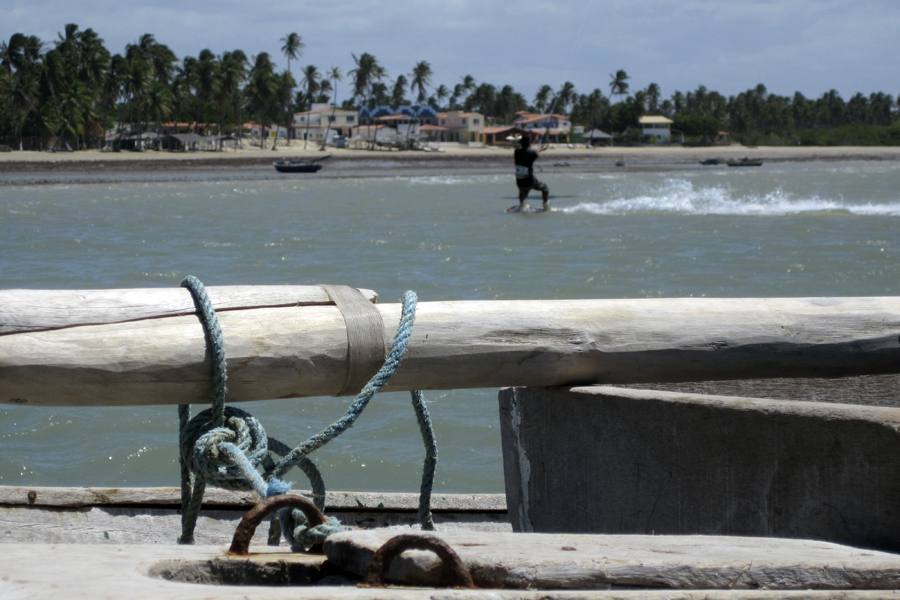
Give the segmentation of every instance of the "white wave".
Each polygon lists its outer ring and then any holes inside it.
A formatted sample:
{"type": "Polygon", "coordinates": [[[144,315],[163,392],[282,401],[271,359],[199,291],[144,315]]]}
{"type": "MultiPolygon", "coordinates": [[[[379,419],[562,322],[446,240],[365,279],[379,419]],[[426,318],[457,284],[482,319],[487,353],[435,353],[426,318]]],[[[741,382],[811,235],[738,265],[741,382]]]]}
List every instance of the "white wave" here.
{"type": "Polygon", "coordinates": [[[587,201],[571,206],[558,208],[563,212],[573,213],[582,212],[601,215],[652,212],[704,215],[729,215],[772,216],[816,212],[840,212],[869,216],[881,215],[890,216],[900,216],[900,202],[884,204],[855,204],[842,200],[825,199],[814,196],[797,198],[778,189],[763,195],[751,195],[735,196],[727,186],[695,187],[691,182],[683,180],[670,180],[655,190],[634,196],[614,198],[604,201],[587,201]]]}
{"type": "Polygon", "coordinates": [[[513,181],[512,170],[509,175],[486,175],[464,176],[453,175],[443,176],[418,176],[406,178],[400,177],[400,180],[407,179],[410,184],[417,185],[443,185],[480,184],[508,181],[513,181]]]}

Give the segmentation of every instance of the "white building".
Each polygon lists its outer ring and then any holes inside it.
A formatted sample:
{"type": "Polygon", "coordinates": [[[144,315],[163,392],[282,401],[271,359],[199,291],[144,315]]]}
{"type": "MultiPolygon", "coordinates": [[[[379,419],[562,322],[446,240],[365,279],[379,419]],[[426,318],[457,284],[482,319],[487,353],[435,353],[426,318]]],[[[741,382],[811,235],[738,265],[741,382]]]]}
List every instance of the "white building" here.
{"type": "Polygon", "coordinates": [[[516,112],[518,116],[513,122],[513,126],[523,129],[539,133],[545,141],[558,143],[568,141],[568,137],[572,128],[572,123],[568,118],[563,115],[557,114],[538,114],[525,111],[516,112]]]}
{"type": "Polygon", "coordinates": [[[639,118],[639,123],[642,131],[642,135],[646,137],[654,136],[662,140],[669,141],[671,138],[671,125],[674,121],[662,116],[645,116],[639,118]]]}
{"type": "Polygon", "coordinates": [[[353,129],[358,123],[358,115],[357,111],[338,109],[333,109],[330,104],[313,104],[311,110],[294,114],[292,125],[293,129],[292,139],[316,141],[320,143],[324,140],[331,144],[336,136],[343,136],[349,139],[352,135],[353,129]]]}
{"type": "Polygon", "coordinates": [[[484,142],[483,133],[485,126],[485,120],[482,114],[474,112],[450,111],[438,113],[439,121],[438,126],[444,129],[440,134],[441,141],[468,143],[484,142]]]}

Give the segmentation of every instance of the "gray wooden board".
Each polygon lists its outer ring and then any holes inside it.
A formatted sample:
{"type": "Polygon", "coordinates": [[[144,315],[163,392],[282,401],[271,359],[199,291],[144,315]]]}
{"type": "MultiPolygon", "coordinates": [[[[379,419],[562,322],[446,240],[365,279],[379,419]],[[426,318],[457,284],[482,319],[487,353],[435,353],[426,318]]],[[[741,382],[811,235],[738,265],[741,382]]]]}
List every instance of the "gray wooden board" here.
{"type": "Polygon", "coordinates": [[[787,379],[781,378],[720,381],[705,381],[682,383],[661,383],[624,385],[620,387],[690,393],[819,402],[826,402],[893,407],[900,407],[900,375],[889,374],[887,375],[868,375],[830,379],[818,378],[809,378],[787,379]]]}
{"type": "Polygon", "coordinates": [[[822,540],[894,551],[900,550],[900,467],[900,409],[854,405],[716,396],[595,386],[567,388],[513,388],[500,391],[500,415],[507,499],[514,530],[530,532],[757,535],[822,540]]]}
{"type": "MultiPolygon", "coordinates": [[[[124,322],[181,315],[194,314],[196,309],[190,293],[185,287],[147,288],[92,290],[48,290],[14,289],[0,290],[0,335],[13,333],[41,331],[76,326],[124,322]]],[[[211,286],[206,289],[211,302],[217,311],[285,306],[333,305],[325,290],[316,286],[284,286],[211,286]]],[[[378,295],[371,290],[360,290],[366,298],[374,303],[378,295]]]]}
{"type": "Polygon", "coordinates": [[[422,588],[359,588],[351,586],[306,586],[214,585],[175,582],[151,576],[153,571],[180,561],[186,567],[203,563],[219,565],[250,562],[278,566],[298,562],[309,563],[310,558],[289,553],[286,548],[272,549],[243,558],[228,557],[221,546],[135,545],[130,546],[22,544],[0,544],[0,598],[6,600],[210,600],[301,600],[326,598],[330,600],[725,600],[819,600],[839,598],[847,600],[879,600],[885,598],[900,598],[900,592],[884,590],[807,590],[783,591],[730,589],[724,590],[683,590],[661,589],[627,590],[461,590],[422,588]]]}
{"type": "MultiPolygon", "coordinates": [[[[0,486],[0,542],[128,544],[154,543],[174,544],[181,533],[180,510],[180,490],[176,488],[72,488],[0,486]]],[[[326,494],[326,514],[336,517],[348,529],[388,527],[398,530],[419,531],[417,512],[419,496],[411,493],[336,492],[326,494]]],[[[433,516],[439,530],[460,530],[511,531],[504,496],[500,494],[435,494],[432,498],[433,516]]],[[[204,507],[194,536],[199,544],[228,544],[240,519],[256,502],[255,494],[208,488],[204,495],[204,507]]],[[[265,543],[266,525],[257,529],[254,543],[265,543]]]]}
{"type": "MultiPolygon", "coordinates": [[[[696,589],[776,589],[780,590],[877,588],[890,589],[900,585],[900,556],[818,541],[744,537],[702,536],[593,535],[452,532],[439,534],[459,555],[469,570],[476,585],[485,588],[554,589],[600,589],[618,587],[696,589]]],[[[393,536],[387,530],[338,533],[327,540],[325,548],[329,561],[350,572],[361,575],[374,552],[393,536]]],[[[430,551],[409,551],[396,558],[389,571],[388,580],[413,585],[438,585],[444,580],[440,562],[430,551]]]]}
{"type": "MultiPolygon", "coordinates": [[[[180,488],[172,487],[118,488],[82,487],[0,486],[0,505],[23,505],[69,507],[104,505],[181,505],[180,488]]],[[[338,509],[401,510],[414,510],[418,508],[419,495],[412,493],[389,493],[330,491],[326,495],[326,511],[338,509]]],[[[504,494],[433,494],[431,500],[432,510],[459,512],[467,511],[506,513],[506,500],[504,494]]],[[[204,506],[250,507],[257,502],[256,494],[249,492],[236,492],[210,487],[205,490],[203,502],[204,506]]],[[[294,490],[298,493],[309,495],[308,491],[294,490]]]]}
{"type": "MultiPolygon", "coordinates": [[[[181,532],[181,516],[176,508],[97,506],[73,508],[19,506],[0,506],[0,543],[109,544],[121,545],[134,544],[176,544],[181,532]]],[[[416,510],[395,511],[355,509],[325,512],[329,516],[336,517],[345,530],[389,528],[396,533],[421,531],[416,510]]],[[[506,513],[451,512],[434,512],[434,521],[438,531],[512,531],[506,513]]],[[[194,536],[197,544],[219,544],[226,546],[230,543],[238,523],[247,510],[204,510],[200,514],[194,536]]],[[[253,544],[265,545],[269,525],[267,521],[258,527],[253,538],[253,544]]]]}

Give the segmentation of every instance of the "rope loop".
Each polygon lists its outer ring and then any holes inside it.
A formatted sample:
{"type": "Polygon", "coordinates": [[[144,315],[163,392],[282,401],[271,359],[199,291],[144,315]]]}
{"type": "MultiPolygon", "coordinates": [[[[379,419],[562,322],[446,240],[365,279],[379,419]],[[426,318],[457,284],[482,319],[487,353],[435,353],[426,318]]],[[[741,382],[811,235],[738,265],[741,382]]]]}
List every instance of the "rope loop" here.
{"type": "Polygon", "coordinates": [[[336,517],[326,517],[326,522],[318,526],[310,527],[306,515],[300,510],[289,508],[283,508],[278,511],[278,518],[281,528],[282,534],[291,547],[293,552],[304,552],[316,545],[323,544],[329,535],[341,532],[341,525],[336,517]]]}
{"type": "Polygon", "coordinates": [[[268,497],[286,484],[275,479],[266,482],[257,470],[268,454],[268,439],[259,421],[247,412],[233,407],[226,407],[224,411],[224,424],[220,427],[213,427],[213,409],[207,409],[201,412],[189,422],[181,450],[183,460],[187,461],[191,470],[197,478],[207,484],[226,489],[238,491],[256,491],[262,499],[268,497]]]}

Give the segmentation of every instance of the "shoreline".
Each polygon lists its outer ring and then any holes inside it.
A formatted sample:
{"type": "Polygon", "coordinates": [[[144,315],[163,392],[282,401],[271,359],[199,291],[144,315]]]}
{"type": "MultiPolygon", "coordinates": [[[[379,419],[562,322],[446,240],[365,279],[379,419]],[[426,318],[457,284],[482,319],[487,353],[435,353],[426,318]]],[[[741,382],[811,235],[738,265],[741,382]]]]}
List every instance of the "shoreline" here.
{"type": "MultiPolygon", "coordinates": [[[[511,149],[506,147],[471,148],[455,144],[444,144],[441,152],[338,149],[330,148],[325,152],[310,148],[304,150],[301,144],[264,150],[255,147],[236,150],[187,152],[183,153],[151,151],[139,152],[104,152],[89,150],[69,152],[13,151],[0,153],[0,173],[72,172],[95,171],[105,172],[190,170],[267,167],[279,159],[315,159],[329,153],[328,170],[347,171],[392,168],[414,169],[435,168],[458,170],[473,170],[504,168],[511,164],[511,149]]],[[[590,170],[614,168],[616,162],[624,162],[625,166],[664,168],[668,167],[699,166],[699,161],[710,158],[728,160],[749,157],[771,162],[840,161],[872,160],[877,161],[900,161],[900,147],[756,147],[732,146],[697,147],[633,147],[569,148],[564,145],[554,145],[542,153],[542,166],[586,168],[590,170]]]]}

